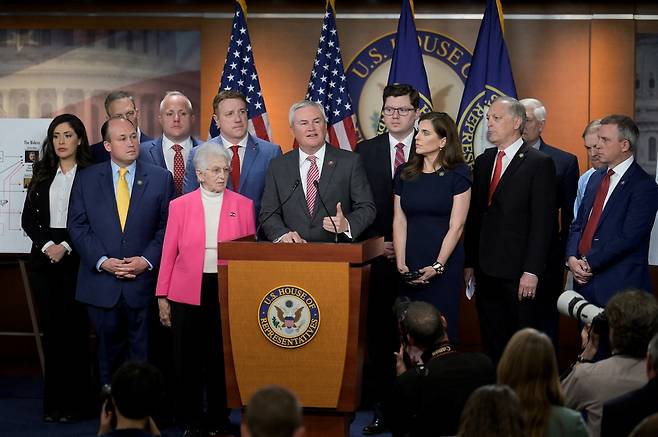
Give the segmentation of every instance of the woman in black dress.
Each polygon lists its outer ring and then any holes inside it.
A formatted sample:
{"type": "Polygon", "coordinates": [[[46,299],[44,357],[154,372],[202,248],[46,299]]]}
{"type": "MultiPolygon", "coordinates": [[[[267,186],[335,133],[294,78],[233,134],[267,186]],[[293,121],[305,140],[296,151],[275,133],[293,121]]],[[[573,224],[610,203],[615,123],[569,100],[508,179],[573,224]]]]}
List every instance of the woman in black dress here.
{"type": "Polygon", "coordinates": [[[69,197],[76,173],[92,163],[85,127],[77,116],[69,114],[63,114],[54,118],[48,129],[47,137],[43,144],[40,158],[33,165],[33,176],[27,193],[22,215],[22,228],[33,242],[29,270],[31,284],[37,298],[44,344],[45,368],[43,403],[43,421],[65,423],[73,421],[84,412],[89,385],[89,327],[85,306],[75,300],[75,294],[79,257],[72,245],[66,229],[69,197]]]}
{"type": "Polygon", "coordinates": [[[394,209],[393,240],[398,271],[402,274],[418,271],[418,278],[408,279],[402,293],[411,299],[429,302],[438,308],[448,321],[448,334],[451,339],[456,341],[460,296],[463,280],[464,250],[461,238],[470,203],[471,181],[470,169],[465,163],[455,123],[448,114],[441,112],[432,112],[423,115],[419,120],[419,129],[416,138],[416,153],[405,165],[398,167],[394,182],[394,209]]]}

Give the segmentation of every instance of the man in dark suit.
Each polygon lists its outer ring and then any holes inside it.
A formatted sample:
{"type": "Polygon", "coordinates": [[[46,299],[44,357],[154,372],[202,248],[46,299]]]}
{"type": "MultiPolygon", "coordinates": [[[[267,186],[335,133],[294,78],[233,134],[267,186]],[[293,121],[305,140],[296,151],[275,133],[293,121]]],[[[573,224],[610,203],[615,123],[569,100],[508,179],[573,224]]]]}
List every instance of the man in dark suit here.
{"type": "Polygon", "coordinates": [[[547,268],[545,276],[546,293],[541,297],[546,299],[545,311],[542,315],[542,324],[537,324],[552,340],[554,344],[558,344],[557,332],[558,324],[558,314],[556,305],[549,302],[556,302],[558,297],[564,290],[565,267],[564,262],[564,256],[569,229],[573,218],[573,207],[576,196],[579,173],[578,161],[576,156],[545,143],[541,136],[546,120],[546,110],[542,102],[533,98],[527,98],[519,101],[526,109],[526,121],[522,137],[525,142],[532,147],[550,156],[553,160],[556,170],[556,199],[552,229],[553,230],[547,263],[547,268]]]}
{"type": "Polygon", "coordinates": [[[359,155],[338,149],[326,143],[327,121],[322,105],[311,101],[304,100],[292,105],[288,115],[291,129],[299,147],[271,161],[268,172],[261,207],[260,218],[263,229],[269,241],[289,243],[346,241],[351,242],[358,238],[374,220],[376,211],[369,184],[359,155]]]}
{"type": "MultiPolygon", "coordinates": [[[[397,167],[407,161],[415,149],[415,131],[414,127],[419,115],[419,92],[409,85],[403,84],[386,85],[383,94],[382,116],[387,132],[357,144],[355,151],[360,154],[372,192],[377,211],[374,222],[365,232],[364,237],[384,236],[384,255],[373,260],[370,277],[370,292],[368,302],[367,331],[367,353],[364,371],[364,397],[363,401],[366,405],[382,401],[389,391],[394,379],[392,353],[397,347],[396,324],[391,309],[397,295],[397,285],[399,274],[396,268],[392,239],[393,205],[393,176],[397,167]]],[[[379,418],[375,417],[374,421],[364,428],[364,435],[374,435],[384,431],[383,424],[379,418]]]]}
{"type": "Polygon", "coordinates": [[[633,152],[639,136],[639,130],[631,118],[621,115],[611,115],[601,120],[598,132],[599,140],[596,146],[600,160],[605,166],[592,174],[576,218],[571,227],[566,250],[567,263],[574,276],[575,288],[591,303],[603,307],[614,294],[625,288],[634,287],[650,292],[652,288],[648,268],[648,256],[650,236],[658,208],[658,185],[634,160],[633,152]]]}
{"type": "Polygon", "coordinates": [[[95,326],[99,342],[99,362],[101,384],[109,383],[112,374],[122,362],[126,351],[128,359],[147,360],[148,331],[147,327],[149,303],[153,300],[157,268],[160,260],[169,204],[174,192],[173,179],[169,172],[161,168],[137,161],[138,149],[136,129],[129,120],[114,116],[103,125],[102,132],[111,161],[93,166],[80,173],[74,183],[70,200],[68,220],[68,231],[81,259],[75,298],[87,305],[89,315],[95,326]]]}
{"type": "MultiPolygon", "coordinates": [[[[139,143],[153,139],[139,130],[139,111],[136,107],[134,95],[126,91],[119,90],[110,92],[106,97],[104,105],[108,119],[119,116],[130,120],[136,128],[139,143]]],[[[110,160],[110,155],[105,148],[103,139],[101,141],[90,146],[92,155],[94,162],[98,163],[110,160]]]]}
{"type": "Polygon", "coordinates": [[[526,144],[521,137],[525,120],[525,108],[515,99],[506,96],[495,99],[487,114],[487,139],[497,147],[486,149],[475,161],[471,202],[466,227],[465,239],[466,257],[465,279],[468,284],[475,277],[476,299],[484,348],[494,362],[498,361],[507,342],[518,329],[529,326],[535,327],[535,322],[547,305],[556,306],[543,299],[545,275],[555,214],[555,167],[550,157],[526,144]]]}
{"type": "MultiPolygon", "coordinates": [[[[270,161],[282,154],[280,147],[272,143],[262,140],[248,132],[249,123],[246,97],[238,91],[230,90],[224,90],[217,94],[213,101],[214,119],[220,132],[219,136],[212,138],[209,142],[225,149],[231,159],[231,174],[228,180],[228,188],[253,200],[257,218],[260,210],[260,206],[265,184],[265,177],[270,161]]],[[[195,151],[193,150],[189,157],[186,171],[183,192],[187,193],[198,188],[199,184],[193,162],[195,151]]]]}
{"type": "Polygon", "coordinates": [[[185,175],[185,165],[194,148],[201,143],[190,135],[195,118],[191,102],[185,95],[178,91],[171,91],[166,94],[161,103],[158,119],[163,131],[163,135],[156,139],[141,143],[139,156],[140,160],[169,170],[173,174],[176,196],[180,196],[183,192],[183,183],[185,175]]]}
{"type": "Polygon", "coordinates": [[[447,321],[433,305],[420,301],[410,302],[402,319],[403,331],[407,333],[404,342],[396,356],[396,370],[398,375],[393,389],[383,406],[383,418],[385,423],[395,436],[436,436],[455,435],[458,429],[459,421],[464,406],[471,393],[481,386],[495,383],[495,371],[490,358],[480,353],[461,353],[453,348],[446,333],[447,321]],[[405,351],[414,365],[408,369],[402,356],[405,351]]]}
{"type": "Polygon", "coordinates": [[[603,406],[603,412],[601,426],[601,437],[626,436],[646,417],[658,412],[658,334],[656,334],[649,343],[646,361],[646,367],[648,383],[640,388],[606,402],[603,406]]]}

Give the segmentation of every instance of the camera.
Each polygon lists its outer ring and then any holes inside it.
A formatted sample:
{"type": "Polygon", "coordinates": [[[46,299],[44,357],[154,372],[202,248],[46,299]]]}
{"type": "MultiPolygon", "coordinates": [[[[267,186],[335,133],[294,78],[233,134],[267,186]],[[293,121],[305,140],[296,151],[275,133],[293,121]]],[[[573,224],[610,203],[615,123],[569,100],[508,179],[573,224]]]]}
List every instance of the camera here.
{"type": "Polygon", "coordinates": [[[114,409],[114,404],[112,400],[112,396],[111,387],[109,384],[104,384],[101,388],[100,397],[100,401],[102,406],[104,403],[104,408],[106,413],[112,413],[113,415],[112,420],[112,424],[113,428],[116,426],[115,421],[116,421],[116,417],[114,409]]]}
{"type": "Polygon", "coordinates": [[[559,297],[557,301],[557,308],[560,313],[564,315],[578,320],[585,324],[591,324],[593,332],[599,335],[607,334],[608,330],[608,324],[604,309],[590,303],[580,294],[572,290],[565,290],[559,297]]]}

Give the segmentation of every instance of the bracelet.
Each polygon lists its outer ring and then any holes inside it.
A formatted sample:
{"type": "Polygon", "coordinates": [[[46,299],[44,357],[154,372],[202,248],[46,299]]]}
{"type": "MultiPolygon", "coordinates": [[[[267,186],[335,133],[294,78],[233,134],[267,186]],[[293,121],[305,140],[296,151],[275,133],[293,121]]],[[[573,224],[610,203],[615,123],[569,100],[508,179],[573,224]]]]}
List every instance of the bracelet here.
{"type": "Polygon", "coordinates": [[[444,273],[445,268],[443,264],[442,264],[438,261],[435,262],[435,263],[430,266],[436,271],[437,275],[440,275],[444,273]]]}

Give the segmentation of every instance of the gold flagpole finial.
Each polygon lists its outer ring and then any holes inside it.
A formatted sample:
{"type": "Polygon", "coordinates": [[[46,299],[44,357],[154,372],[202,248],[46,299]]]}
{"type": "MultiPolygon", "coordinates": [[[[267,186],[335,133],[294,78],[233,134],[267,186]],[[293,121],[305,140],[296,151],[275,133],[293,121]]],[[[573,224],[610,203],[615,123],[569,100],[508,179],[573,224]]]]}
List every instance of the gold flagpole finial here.
{"type": "Polygon", "coordinates": [[[326,3],[326,8],[328,8],[330,4],[331,6],[331,7],[335,14],[336,9],[335,6],[335,0],[327,0],[326,3]]]}
{"type": "Polygon", "coordinates": [[[246,19],[247,11],[247,7],[246,0],[235,0],[240,4],[246,19]]]}

